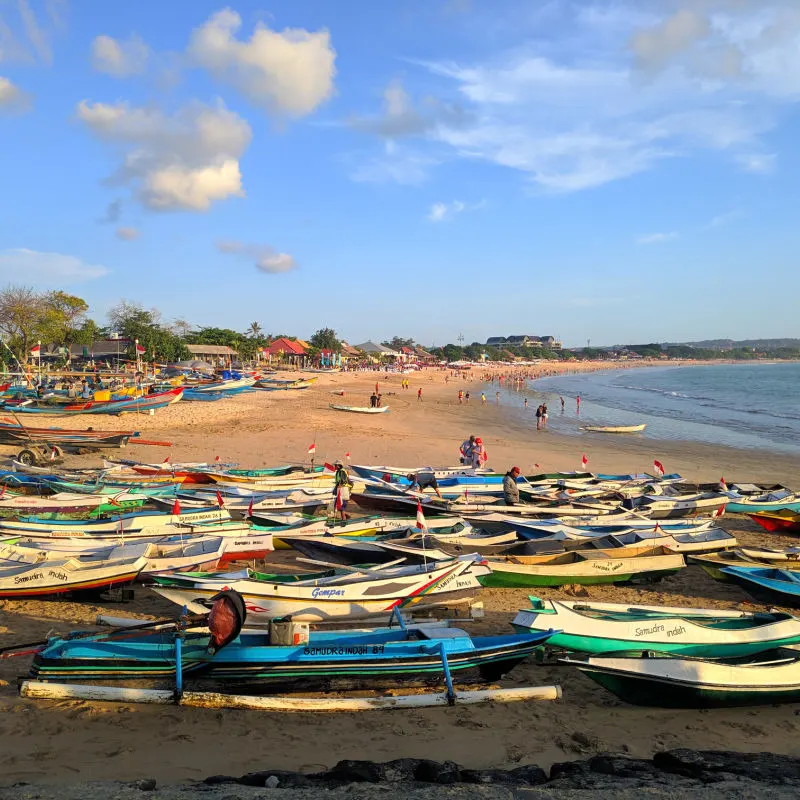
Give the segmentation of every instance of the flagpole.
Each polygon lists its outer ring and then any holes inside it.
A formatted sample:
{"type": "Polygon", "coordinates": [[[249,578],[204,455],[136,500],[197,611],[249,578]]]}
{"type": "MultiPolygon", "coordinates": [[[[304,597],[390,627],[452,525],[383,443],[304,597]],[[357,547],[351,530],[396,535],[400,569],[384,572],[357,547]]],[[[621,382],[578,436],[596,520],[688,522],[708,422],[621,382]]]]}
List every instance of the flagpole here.
{"type": "Polygon", "coordinates": [[[38,355],[38,372],[39,384],[41,387],[41,340],[39,340],[37,344],[38,344],[37,357],[38,355]]]}

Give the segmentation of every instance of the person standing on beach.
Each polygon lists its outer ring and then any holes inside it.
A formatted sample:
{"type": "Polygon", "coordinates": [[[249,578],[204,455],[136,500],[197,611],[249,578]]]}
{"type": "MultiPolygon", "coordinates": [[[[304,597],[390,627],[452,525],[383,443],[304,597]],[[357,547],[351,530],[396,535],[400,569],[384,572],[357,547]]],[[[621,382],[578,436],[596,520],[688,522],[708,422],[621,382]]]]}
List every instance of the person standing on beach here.
{"type": "Polygon", "coordinates": [[[422,400],[422,387],[419,387],[417,394],[418,402],[422,400]]]}
{"type": "Polygon", "coordinates": [[[562,395],[560,398],[560,401],[562,414],[564,413],[565,407],[565,401],[562,395]]]}
{"type": "Polygon", "coordinates": [[[578,415],[580,412],[580,410],[581,398],[579,394],[576,398],[576,408],[578,415]]]}
{"type": "Polygon", "coordinates": [[[541,430],[542,405],[538,405],[536,412],[537,426],[537,430],[541,430]]]}
{"type": "Polygon", "coordinates": [[[469,403],[470,397],[470,393],[468,390],[465,394],[465,401],[468,405],[469,403]]]}
{"type": "Polygon", "coordinates": [[[486,405],[487,399],[486,401],[486,396],[484,392],[482,392],[481,395],[481,399],[482,405],[486,405]]]}
{"type": "Polygon", "coordinates": [[[463,404],[463,400],[464,394],[463,390],[459,390],[458,395],[458,400],[459,404],[463,404]]]}
{"type": "Polygon", "coordinates": [[[526,397],[524,400],[524,409],[527,409],[528,407],[528,400],[526,397]]]}
{"type": "Polygon", "coordinates": [[[463,442],[460,448],[460,463],[466,465],[472,463],[472,455],[475,445],[476,436],[472,435],[463,442]]]}
{"type": "Polygon", "coordinates": [[[488,455],[482,443],[482,439],[478,437],[475,440],[475,444],[472,453],[472,466],[476,469],[482,468],[488,459],[488,455]]]}
{"type": "Polygon", "coordinates": [[[541,416],[542,428],[546,427],[548,415],[548,410],[545,402],[542,406],[542,412],[541,416]]]}
{"type": "Polygon", "coordinates": [[[334,485],[335,509],[340,511],[342,525],[351,517],[346,511],[350,496],[350,492],[353,485],[349,478],[349,475],[340,460],[337,460],[334,465],[336,470],[334,477],[334,485]]]}
{"type": "Polygon", "coordinates": [[[517,482],[521,471],[518,466],[513,466],[505,475],[503,479],[503,492],[506,505],[511,506],[518,505],[520,501],[519,489],[517,482]]]}
{"type": "Polygon", "coordinates": [[[378,397],[376,392],[373,392],[371,396],[370,397],[370,406],[373,408],[377,407],[377,403],[378,397]]]}

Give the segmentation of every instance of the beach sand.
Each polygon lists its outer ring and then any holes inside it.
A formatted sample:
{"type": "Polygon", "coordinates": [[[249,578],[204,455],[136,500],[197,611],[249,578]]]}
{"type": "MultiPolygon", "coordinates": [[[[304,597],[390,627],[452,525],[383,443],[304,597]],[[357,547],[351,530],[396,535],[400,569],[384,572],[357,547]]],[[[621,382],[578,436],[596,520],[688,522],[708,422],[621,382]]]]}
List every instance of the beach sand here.
{"type": "MultiPolygon", "coordinates": [[[[711,711],[674,711],[628,706],[573,669],[527,663],[515,669],[502,685],[561,684],[564,699],[556,702],[337,714],[284,714],[77,702],[34,702],[17,697],[16,677],[27,673],[30,657],[0,660],[0,784],[141,778],[145,775],[167,783],[269,768],[317,770],[345,758],[384,760],[405,756],[448,759],[479,768],[541,765],[602,751],[619,751],[642,757],[672,746],[800,754],[800,720],[793,706],[711,711]]],[[[797,459],[756,451],[742,451],[687,442],[657,442],[640,437],[569,436],[535,429],[532,400],[529,419],[494,402],[495,387],[486,387],[488,404],[480,405],[481,382],[444,381],[444,373],[432,370],[409,376],[368,373],[323,375],[310,390],[246,394],[216,403],[179,403],[149,417],[37,419],[28,424],[141,430],[143,438],[174,441],[170,449],[132,445],[118,455],[144,461],[223,460],[254,467],[307,460],[307,446],[316,441],[318,464],[351,453],[353,463],[405,465],[456,464],[459,443],[471,433],[483,437],[491,466],[502,472],[517,463],[525,473],[579,469],[582,452],[588,454],[590,471],[633,472],[652,470],[653,457],[688,480],[776,482],[797,485],[797,459]],[[376,379],[390,413],[373,417],[332,411],[329,402],[366,406],[376,379]],[[470,406],[457,404],[458,388],[470,389],[470,406]],[[410,390],[401,389],[401,377],[410,377],[410,390]]],[[[0,600],[0,647],[92,625],[97,613],[138,616],[173,615],[177,608],[138,586],[134,602],[124,605],[31,600],[0,600]]],[[[648,588],[587,587],[576,592],[593,600],[753,609],[746,594],[736,587],[715,582],[697,567],[693,567],[648,588]]],[[[527,591],[494,589],[481,592],[487,616],[467,628],[475,633],[508,632],[513,612],[527,605],[527,591]]],[[[726,517],[722,525],[746,543],[782,546],[789,540],[765,533],[746,518],[726,517]]],[[[540,590],[544,597],[576,596],[568,590],[540,590]]],[[[97,463],[96,457],[69,458],[67,464],[97,463]]],[[[568,401],[566,414],[574,414],[574,401],[568,401]]]]}

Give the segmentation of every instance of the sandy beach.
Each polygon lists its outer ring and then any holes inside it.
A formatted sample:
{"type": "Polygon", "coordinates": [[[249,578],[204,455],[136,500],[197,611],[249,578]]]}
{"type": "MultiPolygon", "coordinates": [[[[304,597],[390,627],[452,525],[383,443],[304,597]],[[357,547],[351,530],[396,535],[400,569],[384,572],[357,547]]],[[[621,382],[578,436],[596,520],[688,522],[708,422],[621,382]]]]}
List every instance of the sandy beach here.
{"type": "MultiPolygon", "coordinates": [[[[49,703],[19,699],[14,680],[28,671],[29,657],[0,660],[0,783],[133,779],[146,775],[168,783],[270,767],[314,771],[347,757],[386,760],[403,756],[448,759],[482,768],[551,763],[607,750],[645,757],[660,749],[679,746],[799,754],[800,719],[792,706],[702,712],[649,709],[626,705],[574,670],[526,663],[514,670],[504,685],[561,684],[564,698],[560,702],[325,715],[283,714],[75,702],[49,703]]],[[[688,480],[715,481],[720,478],[798,485],[796,458],[675,441],[658,442],[638,437],[571,436],[536,430],[531,404],[529,421],[494,401],[495,386],[486,388],[488,403],[480,404],[481,382],[448,378],[438,369],[408,376],[367,373],[323,374],[310,390],[246,394],[216,403],[179,403],[149,417],[38,419],[31,424],[142,430],[143,437],[175,442],[171,449],[131,445],[118,455],[144,461],[223,460],[254,467],[307,460],[307,446],[316,441],[318,464],[350,453],[353,463],[408,465],[455,464],[461,440],[473,433],[483,438],[492,468],[502,471],[517,463],[525,473],[579,469],[582,452],[588,454],[590,471],[601,472],[651,471],[654,457],[688,480]],[[373,417],[330,410],[331,401],[365,406],[376,379],[390,413],[373,417]],[[458,388],[471,391],[470,405],[458,405],[458,388]],[[410,389],[400,388],[404,377],[410,378],[410,389]]],[[[172,615],[176,608],[139,586],[133,603],[97,605],[58,601],[0,600],[0,646],[92,625],[97,612],[133,616],[172,615]]],[[[748,596],[737,587],[716,583],[694,565],[650,588],[589,587],[580,591],[590,598],[631,603],[750,608],[748,596]]],[[[526,590],[486,589],[481,594],[487,617],[468,629],[477,632],[507,632],[513,612],[527,605],[526,590]]],[[[725,517],[723,526],[745,542],[783,546],[789,542],[763,531],[746,518],[725,517]]],[[[67,464],[98,463],[94,457],[71,458],[67,464]]],[[[560,591],[543,590],[543,596],[571,596],[560,591]]],[[[569,401],[565,413],[575,414],[574,401],[569,401]]]]}

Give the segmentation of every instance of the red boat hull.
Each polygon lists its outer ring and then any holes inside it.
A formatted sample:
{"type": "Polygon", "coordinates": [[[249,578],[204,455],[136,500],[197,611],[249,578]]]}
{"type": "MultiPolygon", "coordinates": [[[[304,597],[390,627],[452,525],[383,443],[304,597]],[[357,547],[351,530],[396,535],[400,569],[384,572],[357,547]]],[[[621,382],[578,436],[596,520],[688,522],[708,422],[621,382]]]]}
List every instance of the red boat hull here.
{"type": "Polygon", "coordinates": [[[772,515],[765,515],[757,513],[753,513],[749,515],[751,519],[765,529],[770,532],[800,533],[800,518],[781,517],[772,515]]]}

